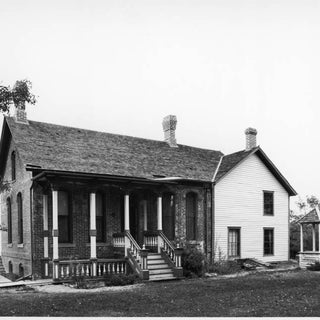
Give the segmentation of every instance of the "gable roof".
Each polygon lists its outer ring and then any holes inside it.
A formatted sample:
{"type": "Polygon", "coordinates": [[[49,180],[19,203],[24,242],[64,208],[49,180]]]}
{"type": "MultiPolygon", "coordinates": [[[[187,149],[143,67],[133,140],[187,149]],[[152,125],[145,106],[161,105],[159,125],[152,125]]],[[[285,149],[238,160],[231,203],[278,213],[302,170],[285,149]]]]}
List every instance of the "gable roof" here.
{"type": "MultiPolygon", "coordinates": [[[[5,117],[3,129],[11,132],[12,138],[17,147],[19,155],[25,166],[47,170],[110,175],[125,176],[152,179],[156,177],[176,177],[193,180],[210,182],[222,155],[221,151],[202,149],[178,144],[178,148],[172,148],[165,142],[94,131],[45,123],[30,120],[28,125],[16,122],[12,117],[5,117]]],[[[3,166],[4,140],[0,147],[0,166],[3,166]]],[[[3,132],[3,137],[8,134],[3,132]]]]}
{"type": "Polygon", "coordinates": [[[291,196],[297,195],[296,191],[293,188],[272,162],[263,151],[259,146],[248,150],[244,150],[227,155],[223,156],[222,160],[217,173],[215,177],[215,182],[217,182],[230,172],[236,167],[243,161],[253,154],[256,154],[265,165],[277,179],[279,182],[289,194],[291,196]]]}
{"type": "Polygon", "coordinates": [[[294,222],[297,223],[306,223],[319,222],[319,210],[320,212],[319,206],[317,206],[314,208],[306,214],[294,222]]]}
{"type": "Polygon", "coordinates": [[[0,148],[0,176],[3,176],[9,143],[12,138],[17,147],[19,156],[27,169],[38,171],[50,171],[118,176],[135,178],[165,180],[191,180],[216,183],[248,157],[253,154],[257,155],[274,175],[291,196],[298,194],[265,154],[260,147],[241,151],[226,155],[219,151],[198,148],[179,144],[176,148],[170,147],[166,142],[121,135],[39,122],[29,120],[27,124],[17,122],[11,117],[4,117],[0,148]]]}

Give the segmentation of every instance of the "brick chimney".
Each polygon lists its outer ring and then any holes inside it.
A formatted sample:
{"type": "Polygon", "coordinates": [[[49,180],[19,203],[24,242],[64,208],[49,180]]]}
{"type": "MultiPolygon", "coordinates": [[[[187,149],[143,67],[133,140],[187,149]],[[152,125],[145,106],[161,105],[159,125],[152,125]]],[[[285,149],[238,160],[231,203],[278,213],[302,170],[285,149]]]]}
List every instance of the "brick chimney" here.
{"type": "Polygon", "coordinates": [[[246,140],[246,150],[251,150],[251,149],[256,147],[256,140],[257,130],[249,127],[245,130],[246,140]]]}
{"type": "Polygon", "coordinates": [[[162,124],[163,128],[165,141],[169,144],[170,147],[178,147],[176,142],[175,133],[177,121],[177,119],[175,115],[169,115],[165,117],[164,118],[162,124]]]}
{"type": "Polygon", "coordinates": [[[15,118],[16,122],[28,124],[27,116],[25,108],[25,101],[20,101],[17,103],[15,103],[15,118]]]}

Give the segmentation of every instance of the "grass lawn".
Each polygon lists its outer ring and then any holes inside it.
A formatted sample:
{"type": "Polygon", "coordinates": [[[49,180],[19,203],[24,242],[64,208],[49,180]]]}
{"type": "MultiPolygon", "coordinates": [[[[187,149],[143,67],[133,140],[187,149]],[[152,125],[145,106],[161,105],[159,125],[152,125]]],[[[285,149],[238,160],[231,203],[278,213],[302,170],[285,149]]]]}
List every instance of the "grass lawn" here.
{"type": "Polygon", "coordinates": [[[215,278],[203,279],[195,279],[169,282],[143,283],[134,288],[129,286],[125,288],[105,291],[102,289],[95,292],[91,290],[74,292],[44,292],[12,289],[8,290],[0,289],[0,316],[152,316],[197,316],[208,317],[227,316],[231,317],[236,316],[320,316],[320,273],[307,271],[293,271],[289,272],[264,273],[254,274],[242,277],[219,279],[215,278]]]}

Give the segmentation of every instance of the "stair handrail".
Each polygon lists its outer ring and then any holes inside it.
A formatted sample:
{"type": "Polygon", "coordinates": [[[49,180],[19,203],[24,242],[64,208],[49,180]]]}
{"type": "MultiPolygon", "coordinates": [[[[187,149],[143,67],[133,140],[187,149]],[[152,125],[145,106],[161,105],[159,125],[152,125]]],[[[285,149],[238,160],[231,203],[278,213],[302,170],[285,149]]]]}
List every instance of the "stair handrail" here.
{"type": "Polygon", "coordinates": [[[165,235],[163,232],[164,231],[159,231],[159,236],[162,238],[164,246],[163,249],[164,251],[171,260],[172,262],[176,264],[175,261],[175,249],[176,249],[171,242],[165,235]]]}
{"type": "Polygon", "coordinates": [[[148,252],[144,247],[142,249],[133,237],[129,231],[125,231],[125,237],[128,239],[129,243],[129,247],[127,248],[126,249],[129,260],[135,268],[137,273],[139,274],[142,279],[148,280],[149,278],[149,274],[147,262],[148,252]]]}

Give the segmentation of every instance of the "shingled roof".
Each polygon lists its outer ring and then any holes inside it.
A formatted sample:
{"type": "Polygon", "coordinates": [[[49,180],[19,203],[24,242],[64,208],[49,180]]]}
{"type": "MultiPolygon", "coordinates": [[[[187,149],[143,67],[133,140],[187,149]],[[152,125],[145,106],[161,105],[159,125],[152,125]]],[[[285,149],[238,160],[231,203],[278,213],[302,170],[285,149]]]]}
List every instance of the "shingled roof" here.
{"type": "Polygon", "coordinates": [[[224,156],[222,152],[178,144],[178,147],[170,147],[166,142],[121,135],[82,129],[28,120],[28,124],[18,123],[11,117],[5,117],[2,133],[0,148],[0,175],[3,175],[9,138],[11,136],[16,146],[20,158],[25,166],[38,171],[51,171],[90,174],[107,175],[146,179],[165,178],[175,178],[185,180],[192,180],[216,183],[250,155],[256,154],[284,187],[290,195],[296,195],[296,192],[259,146],[248,150],[244,150],[224,156]]]}
{"type": "Polygon", "coordinates": [[[306,214],[296,221],[294,222],[298,223],[296,222],[302,223],[306,223],[319,222],[319,215],[318,213],[320,209],[319,210],[319,206],[314,208],[306,214]]]}
{"type": "Polygon", "coordinates": [[[202,181],[212,181],[213,175],[223,154],[219,151],[196,148],[179,144],[177,148],[172,148],[165,142],[107,133],[32,121],[27,124],[17,123],[12,117],[6,117],[3,124],[7,123],[20,157],[25,165],[35,166],[45,170],[52,170],[135,177],[151,179],[158,176],[169,177],[179,177],[183,179],[188,179],[202,181]]]}

